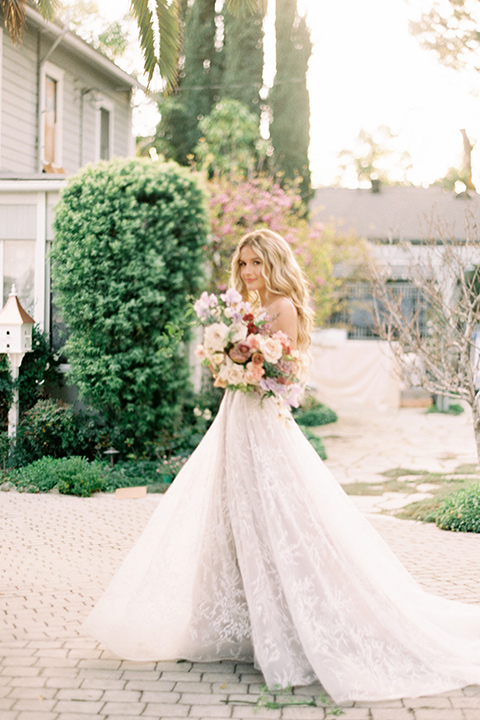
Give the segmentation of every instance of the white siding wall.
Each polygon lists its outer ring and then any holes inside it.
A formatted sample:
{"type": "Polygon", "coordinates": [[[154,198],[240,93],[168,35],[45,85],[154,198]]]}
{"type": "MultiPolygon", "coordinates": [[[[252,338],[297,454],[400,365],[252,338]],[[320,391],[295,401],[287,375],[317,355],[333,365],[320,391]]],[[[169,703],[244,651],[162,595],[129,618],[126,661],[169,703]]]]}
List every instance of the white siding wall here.
{"type": "Polygon", "coordinates": [[[1,142],[2,134],[2,87],[3,83],[2,81],[3,75],[2,71],[3,63],[3,31],[0,27],[0,171],[2,166],[2,157],[1,153],[2,147],[2,140],[1,142]]]}
{"type": "Polygon", "coordinates": [[[35,160],[36,156],[36,105],[37,101],[36,84],[36,50],[35,39],[31,34],[25,33],[23,44],[14,46],[6,34],[3,40],[2,87],[1,111],[2,115],[0,123],[1,129],[1,147],[0,151],[2,171],[9,171],[17,173],[31,173],[36,172],[35,160]]]}
{"type": "Polygon", "coordinates": [[[71,174],[84,164],[97,161],[96,153],[98,145],[97,134],[99,130],[97,120],[98,109],[103,98],[111,101],[114,105],[113,156],[129,155],[129,120],[131,111],[130,107],[129,92],[111,90],[112,83],[117,84],[115,80],[110,81],[105,76],[88,65],[71,56],[60,45],[48,60],[64,69],[64,110],[63,165],[67,174],[71,174]],[[82,105],[83,103],[83,128],[81,127],[82,105]]]}
{"type": "MultiPolygon", "coordinates": [[[[96,117],[100,97],[106,98],[114,104],[113,156],[127,156],[131,150],[130,127],[131,112],[129,91],[122,88],[117,90],[120,81],[108,77],[100,70],[86,63],[64,48],[61,43],[47,60],[64,71],[63,88],[63,115],[62,154],[61,163],[67,175],[73,173],[86,163],[96,161],[97,131],[96,117]],[[81,128],[83,104],[83,121],[81,128]]],[[[0,108],[0,170],[22,174],[38,172],[37,147],[37,33],[31,30],[24,33],[22,45],[13,45],[7,35],[3,39],[3,56],[0,108]]],[[[51,45],[42,36],[40,44],[40,58],[44,59],[51,45]]]]}

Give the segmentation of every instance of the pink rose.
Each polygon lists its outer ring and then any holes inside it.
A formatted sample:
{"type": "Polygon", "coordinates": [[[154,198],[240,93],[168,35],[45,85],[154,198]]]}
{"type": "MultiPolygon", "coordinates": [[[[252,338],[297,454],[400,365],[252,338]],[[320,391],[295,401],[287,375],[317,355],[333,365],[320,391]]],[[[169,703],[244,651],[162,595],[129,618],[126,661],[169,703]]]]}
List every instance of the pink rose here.
{"type": "Polygon", "coordinates": [[[197,346],[195,350],[195,354],[201,361],[205,359],[206,355],[204,346],[200,344],[200,345],[197,346]]]}
{"type": "Polygon", "coordinates": [[[245,340],[246,343],[248,344],[252,351],[258,350],[260,346],[260,342],[259,337],[255,334],[249,334],[245,340]]]}
{"type": "Polygon", "coordinates": [[[280,340],[283,350],[286,354],[290,354],[291,350],[291,341],[289,337],[282,331],[277,331],[274,335],[274,337],[280,340]]]}
{"type": "Polygon", "coordinates": [[[242,364],[246,362],[250,357],[252,353],[252,350],[249,344],[245,342],[239,342],[231,348],[229,352],[229,356],[233,362],[242,364]]]}

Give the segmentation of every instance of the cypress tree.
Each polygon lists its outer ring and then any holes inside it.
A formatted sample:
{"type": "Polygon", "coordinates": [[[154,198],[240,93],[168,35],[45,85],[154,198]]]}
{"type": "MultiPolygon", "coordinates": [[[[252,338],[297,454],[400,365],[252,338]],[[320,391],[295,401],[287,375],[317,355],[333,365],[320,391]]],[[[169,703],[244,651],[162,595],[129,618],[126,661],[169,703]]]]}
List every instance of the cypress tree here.
{"type": "Polygon", "coordinates": [[[274,149],[274,161],[276,170],[287,180],[301,179],[300,187],[303,199],[307,203],[311,190],[311,179],[308,155],[310,122],[309,117],[310,113],[309,98],[306,82],[306,75],[312,47],[308,28],[305,19],[298,16],[296,0],[276,0],[275,32],[276,36],[276,73],[270,97],[272,120],[270,127],[271,138],[274,149]]]}
{"type": "Polygon", "coordinates": [[[183,42],[178,83],[173,96],[160,104],[161,120],[157,129],[155,145],[160,152],[182,164],[188,164],[188,156],[192,154],[200,136],[198,121],[209,114],[218,98],[218,85],[220,84],[222,55],[215,46],[216,28],[215,0],[196,0],[190,8],[184,2],[183,42]]]}
{"type": "Polygon", "coordinates": [[[251,112],[260,115],[261,108],[259,93],[263,83],[263,66],[264,62],[263,41],[264,34],[263,25],[265,10],[261,3],[252,13],[245,17],[240,14],[233,14],[225,7],[223,12],[224,20],[224,70],[222,80],[222,96],[234,99],[246,105],[251,112]]]}

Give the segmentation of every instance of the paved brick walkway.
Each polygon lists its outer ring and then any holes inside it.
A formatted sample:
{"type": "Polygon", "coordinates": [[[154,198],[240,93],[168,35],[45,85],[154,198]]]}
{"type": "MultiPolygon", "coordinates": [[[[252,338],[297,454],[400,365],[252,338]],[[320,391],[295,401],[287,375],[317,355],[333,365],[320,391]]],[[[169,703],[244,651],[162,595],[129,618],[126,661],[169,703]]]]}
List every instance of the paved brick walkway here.
{"type": "MultiPolygon", "coordinates": [[[[119,500],[107,494],[85,499],[50,494],[34,496],[9,492],[0,494],[0,583],[0,720],[111,720],[170,720],[183,717],[211,720],[216,718],[331,719],[331,708],[295,707],[279,709],[260,709],[241,703],[257,701],[263,680],[253,666],[233,663],[134,663],[119,660],[81,632],[81,622],[162,497],[152,495],[139,500],[119,500]]],[[[435,527],[373,514],[368,517],[416,578],[425,588],[455,599],[480,603],[480,536],[445,533],[435,527]]],[[[480,720],[480,685],[438,696],[376,703],[356,703],[344,708],[344,720],[480,720]]],[[[455,454],[462,426],[453,424],[440,451],[455,454]]],[[[339,433],[345,467],[355,462],[355,449],[345,452],[349,423],[345,422],[339,433]]],[[[397,417],[398,432],[405,437],[414,416],[411,412],[397,417]]],[[[296,696],[318,697],[322,693],[320,685],[295,691],[296,696]]],[[[381,437],[377,431],[372,455],[377,469],[381,452],[381,437]]],[[[472,461],[472,447],[467,444],[461,459],[472,461]]],[[[341,467],[331,438],[332,464],[341,467]]],[[[392,417],[386,425],[389,433],[394,430],[392,417]]],[[[432,428],[427,421],[425,443],[432,428]]],[[[360,425],[354,423],[357,440],[360,425]]],[[[364,456],[363,471],[368,461],[364,456]]]]}

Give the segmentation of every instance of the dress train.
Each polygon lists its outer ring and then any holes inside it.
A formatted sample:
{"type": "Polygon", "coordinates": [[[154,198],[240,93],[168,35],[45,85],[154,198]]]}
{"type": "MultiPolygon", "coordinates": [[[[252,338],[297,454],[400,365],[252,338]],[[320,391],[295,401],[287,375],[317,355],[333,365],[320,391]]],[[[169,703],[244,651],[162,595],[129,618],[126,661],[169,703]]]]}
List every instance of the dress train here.
{"type": "Polygon", "coordinates": [[[273,399],[261,402],[253,395],[227,391],[213,424],[160,503],[144,531],[86,621],[84,628],[122,658],[141,661],[181,659],[204,662],[230,658],[257,664],[269,686],[307,685],[318,679],[335,701],[376,700],[434,694],[480,682],[480,607],[447,600],[423,591],[340,487],[293,420],[280,419],[273,399]]]}

